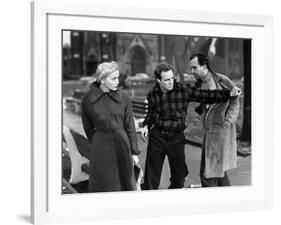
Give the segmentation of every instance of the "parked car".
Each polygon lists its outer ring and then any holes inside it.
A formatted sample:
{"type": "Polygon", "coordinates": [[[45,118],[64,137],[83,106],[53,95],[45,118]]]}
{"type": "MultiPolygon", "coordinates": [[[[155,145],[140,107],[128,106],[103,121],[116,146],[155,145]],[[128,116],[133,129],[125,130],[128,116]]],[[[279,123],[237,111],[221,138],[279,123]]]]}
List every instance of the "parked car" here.
{"type": "Polygon", "coordinates": [[[79,80],[79,81],[81,84],[82,85],[86,85],[88,88],[91,84],[92,83],[97,79],[92,76],[82,76],[79,80]]]}

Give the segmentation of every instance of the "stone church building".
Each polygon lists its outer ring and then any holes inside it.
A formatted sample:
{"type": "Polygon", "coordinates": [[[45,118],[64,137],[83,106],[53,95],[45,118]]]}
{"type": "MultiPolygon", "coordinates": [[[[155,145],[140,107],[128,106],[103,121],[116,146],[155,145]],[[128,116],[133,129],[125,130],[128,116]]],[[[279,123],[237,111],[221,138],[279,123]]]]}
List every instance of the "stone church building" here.
{"type": "Polygon", "coordinates": [[[89,76],[94,73],[99,63],[106,61],[110,61],[114,60],[118,63],[121,75],[135,76],[138,73],[144,73],[154,77],[153,72],[157,64],[162,61],[166,61],[174,65],[176,75],[182,76],[184,74],[190,73],[189,63],[189,58],[192,53],[199,51],[209,55],[211,64],[215,71],[226,74],[233,79],[239,79],[243,77],[244,65],[244,40],[240,39],[226,38],[195,37],[189,36],[160,35],[148,34],[118,33],[109,32],[75,31],[71,31],[70,36],[71,44],[63,46],[63,75],[64,79],[78,79],[82,76],[89,76]]]}

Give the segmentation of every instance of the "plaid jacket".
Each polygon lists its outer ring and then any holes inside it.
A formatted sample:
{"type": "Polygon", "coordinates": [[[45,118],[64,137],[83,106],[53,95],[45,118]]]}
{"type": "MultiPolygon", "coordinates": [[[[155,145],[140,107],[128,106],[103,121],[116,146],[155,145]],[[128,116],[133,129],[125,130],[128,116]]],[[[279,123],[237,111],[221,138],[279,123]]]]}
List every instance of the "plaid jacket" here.
{"type": "Polygon", "coordinates": [[[224,102],[230,98],[230,90],[202,90],[191,87],[186,84],[182,84],[175,82],[172,90],[164,94],[160,87],[157,83],[149,92],[147,96],[148,104],[148,112],[143,123],[144,126],[147,125],[149,129],[154,125],[159,129],[164,131],[179,132],[185,129],[185,125],[187,110],[188,103],[193,101],[197,102],[210,104],[220,102],[224,102]]]}

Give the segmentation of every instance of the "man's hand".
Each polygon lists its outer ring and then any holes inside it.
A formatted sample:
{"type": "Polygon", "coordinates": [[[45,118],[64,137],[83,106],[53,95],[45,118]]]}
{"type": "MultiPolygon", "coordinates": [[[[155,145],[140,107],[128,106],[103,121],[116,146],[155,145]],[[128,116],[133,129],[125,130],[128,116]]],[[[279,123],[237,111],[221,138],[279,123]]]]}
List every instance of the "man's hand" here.
{"type": "Polygon", "coordinates": [[[144,126],[141,132],[141,134],[143,141],[146,141],[148,134],[148,129],[147,125],[145,126],[144,126]]]}
{"type": "Polygon", "coordinates": [[[239,96],[243,93],[242,92],[241,89],[235,86],[234,86],[230,93],[230,96],[234,97],[239,96]]]}

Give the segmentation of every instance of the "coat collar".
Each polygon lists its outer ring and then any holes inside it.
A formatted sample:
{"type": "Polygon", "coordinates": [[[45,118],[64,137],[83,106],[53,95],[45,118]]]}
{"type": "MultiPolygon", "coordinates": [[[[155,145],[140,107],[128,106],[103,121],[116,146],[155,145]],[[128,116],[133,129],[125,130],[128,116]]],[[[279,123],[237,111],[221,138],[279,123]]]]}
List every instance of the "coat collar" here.
{"type": "Polygon", "coordinates": [[[215,81],[215,82],[219,82],[221,78],[217,73],[211,73],[210,71],[211,75],[215,81]]]}
{"type": "Polygon", "coordinates": [[[99,86],[95,81],[91,86],[89,92],[88,91],[88,96],[90,103],[94,103],[99,100],[102,96],[108,95],[111,99],[118,103],[121,103],[121,98],[122,98],[120,90],[107,92],[106,93],[101,90],[99,86]]]}
{"type": "MultiPolygon", "coordinates": [[[[213,77],[214,81],[216,85],[217,89],[222,89],[220,88],[231,90],[233,87],[230,82],[228,82],[224,79],[222,74],[217,73],[213,72],[210,72],[212,77],[213,77]]],[[[195,87],[198,88],[202,88],[203,83],[201,79],[198,79],[195,84],[195,87]]]]}
{"type": "MultiPolygon", "coordinates": [[[[230,83],[225,81],[225,79],[223,79],[222,75],[218,73],[212,72],[210,72],[210,73],[213,78],[218,89],[221,89],[218,87],[222,86],[224,89],[228,89],[231,90],[233,88],[231,84],[230,83]]],[[[203,84],[202,80],[198,79],[195,84],[195,87],[200,88],[202,88],[202,84],[203,84]]]]}
{"type": "Polygon", "coordinates": [[[232,89],[234,85],[231,82],[227,81],[224,77],[223,79],[223,75],[218,73],[212,73],[212,75],[217,85],[218,83],[222,88],[230,90],[232,90],[232,89]]]}

